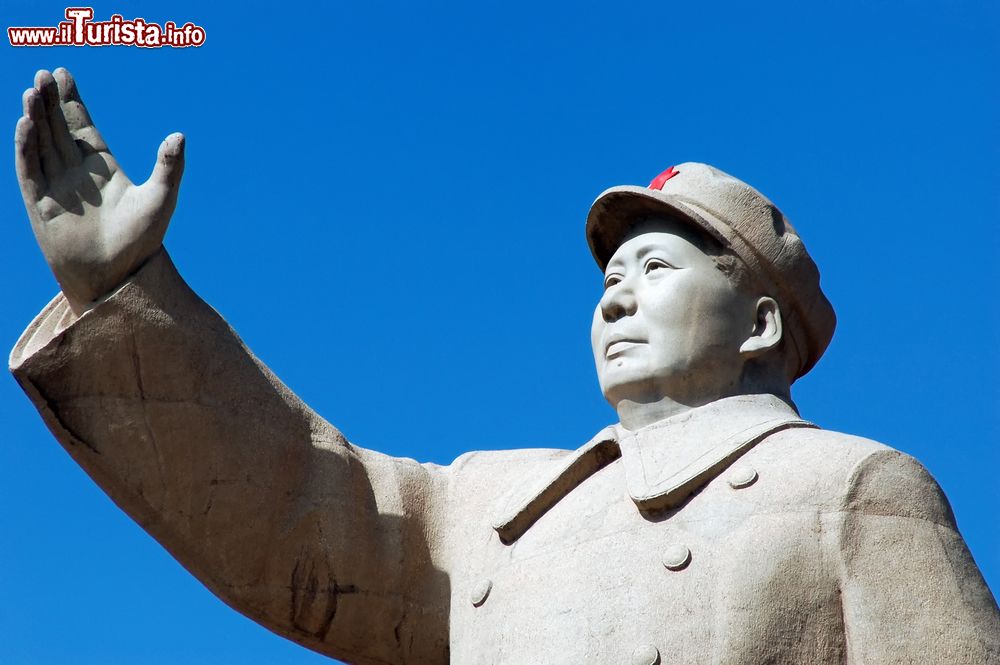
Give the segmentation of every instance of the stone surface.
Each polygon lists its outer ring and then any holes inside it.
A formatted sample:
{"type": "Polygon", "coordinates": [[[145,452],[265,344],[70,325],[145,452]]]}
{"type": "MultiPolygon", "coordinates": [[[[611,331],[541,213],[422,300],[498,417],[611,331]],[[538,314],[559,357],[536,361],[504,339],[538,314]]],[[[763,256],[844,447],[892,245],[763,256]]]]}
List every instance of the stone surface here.
{"type": "Polygon", "coordinates": [[[800,417],[791,403],[790,383],[815,363],[832,334],[833,316],[802,242],[770,202],[743,183],[702,164],[678,165],[656,179],[653,188],[617,187],[599,197],[587,226],[607,288],[595,311],[592,339],[601,388],[621,418],[576,451],[538,449],[468,453],[446,467],[393,458],[352,444],[300,400],[251,354],[228,325],[186,286],[160,243],[176,198],[183,158],[179,135],[164,142],[151,181],[137,188],[123,177],[92,124],[67,72],[39,73],[16,131],[17,172],[33,229],[63,291],[32,322],[9,357],[11,370],[57,439],[112,499],[231,607],[304,646],[352,663],[659,663],[665,653],[670,663],[1000,663],[1000,614],[956,527],[946,498],[918,461],[875,442],[820,429],[800,417]]]}

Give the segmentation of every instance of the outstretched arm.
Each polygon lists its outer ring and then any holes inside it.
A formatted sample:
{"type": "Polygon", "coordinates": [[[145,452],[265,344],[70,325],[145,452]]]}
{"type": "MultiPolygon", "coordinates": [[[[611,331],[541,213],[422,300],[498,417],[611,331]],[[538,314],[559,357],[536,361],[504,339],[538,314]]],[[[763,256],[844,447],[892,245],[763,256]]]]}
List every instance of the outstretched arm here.
{"type": "MultiPolygon", "coordinates": [[[[356,448],[306,406],[246,349],[231,328],[182,281],[160,243],[176,194],[180,143],[165,143],[151,183],[136,187],[127,181],[97,135],[71,84],[61,88],[62,101],[38,105],[56,90],[45,73],[39,73],[40,88],[26,94],[27,115],[17,125],[18,172],[36,234],[63,290],[24,333],[10,357],[11,370],[65,449],[110,496],[225,602],[276,632],[316,650],[353,663],[447,663],[448,585],[435,533],[445,480],[437,469],[356,448]],[[58,106],[66,123],[63,149],[55,147],[60,132],[58,106]],[[72,165],[71,136],[80,162],[72,165]]],[[[72,81],[57,69],[56,80],[72,81]]]]}

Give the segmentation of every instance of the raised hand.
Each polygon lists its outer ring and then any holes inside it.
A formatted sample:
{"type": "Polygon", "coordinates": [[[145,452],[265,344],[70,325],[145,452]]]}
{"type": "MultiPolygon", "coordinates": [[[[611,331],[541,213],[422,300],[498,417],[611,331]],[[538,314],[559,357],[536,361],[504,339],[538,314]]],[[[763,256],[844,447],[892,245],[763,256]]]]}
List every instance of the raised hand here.
{"type": "Polygon", "coordinates": [[[15,159],[17,176],[34,233],[44,255],[73,311],[78,315],[92,307],[94,302],[118,286],[160,247],[176,202],[184,163],[184,135],[177,133],[169,135],[159,147],[156,164],[147,182],[137,186],[125,175],[91,120],[69,72],[61,68],[50,73],[44,70],[37,72],[33,86],[23,96],[24,110],[15,131],[15,159]]]}

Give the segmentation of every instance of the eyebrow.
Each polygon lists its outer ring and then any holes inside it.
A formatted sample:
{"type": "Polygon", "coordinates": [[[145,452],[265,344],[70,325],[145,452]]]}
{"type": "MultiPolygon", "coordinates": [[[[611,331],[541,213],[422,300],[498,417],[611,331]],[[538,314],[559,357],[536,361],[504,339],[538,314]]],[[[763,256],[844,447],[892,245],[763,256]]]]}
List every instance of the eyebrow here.
{"type": "Polygon", "coordinates": [[[651,252],[657,249],[661,248],[655,244],[646,244],[641,247],[636,254],[636,258],[641,259],[651,252]]]}
{"type": "MultiPolygon", "coordinates": [[[[654,243],[648,243],[640,246],[635,255],[638,260],[643,259],[646,255],[655,250],[663,248],[654,243]]],[[[613,258],[608,264],[606,270],[621,264],[623,262],[621,258],[613,258]]],[[[664,251],[670,251],[665,249],[664,251]]]]}

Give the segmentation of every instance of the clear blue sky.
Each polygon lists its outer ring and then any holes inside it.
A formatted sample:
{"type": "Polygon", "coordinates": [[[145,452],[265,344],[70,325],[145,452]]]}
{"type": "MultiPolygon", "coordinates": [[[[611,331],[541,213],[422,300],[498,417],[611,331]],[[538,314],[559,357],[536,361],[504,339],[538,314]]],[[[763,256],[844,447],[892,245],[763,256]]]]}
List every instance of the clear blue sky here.
{"type": "MultiPolygon", "coordinates": [[[[710,162],[751,182],[779,204],[800,231],[819,266],[840,322],[829,353],[793,392],[804,415],[826,427],[881,440],[924,461],[950,497],[960,528],[994,592],[1000,591],[999,310],[997,305],[1000,16],[995,2],[925,3],[752,3],[325,3],[293,11],[290,5],[187,2],[101,4],[95,15],[197,23],[207,30],[206,46],[185,50],[0,48],[1,119],[10,136],[35,69],[68,66],[112,150],[135,181],[147,177],[160,139],[175,130],[188,136],[187,172],[166,245],[188,282],[232,323],[258,355],[304,399],[360,445],[425,461],[447,462],[466,450],[533,446],[576,447],[615,418],[598,391],[589,348],[589,322],[602,282],[584,241],[583,221],[592,199],[608,185],[646,182],[670,164],[691,160],[710,162]]],[[[329,663],[271,634],[220,603],[110,502],[57,445],[10,376],[0,382],[0,480],[5,504],[0,519],[0,663],[329,663]]],[[[0,335],[7,349],[56,290],[23,211],[11,160],[0,185],[5,224],[0,258],[5,286],[0,335]]],[[[2,2],[5,25],[56,25],[64,6],[2,2]]]]}

